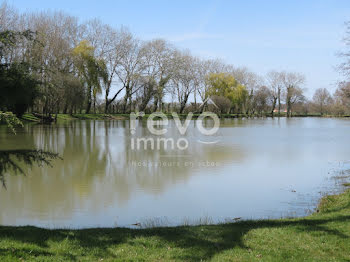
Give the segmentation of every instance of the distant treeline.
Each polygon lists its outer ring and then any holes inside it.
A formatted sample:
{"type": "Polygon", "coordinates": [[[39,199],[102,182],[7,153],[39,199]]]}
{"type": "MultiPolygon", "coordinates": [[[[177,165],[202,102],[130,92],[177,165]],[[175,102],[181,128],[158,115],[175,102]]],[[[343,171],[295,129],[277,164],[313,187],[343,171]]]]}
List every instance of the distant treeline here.
{"type": "MultiPolygon", "coordinates": [[[[117,113],[126,114],[132,111],[142,111],[149,113],[157,111],[170,112],[175,111],[179,113],[195,112],[199,113],[209,108],[222,114],[271,115],[281,112],[286,115],[312,113],[341,115],[350,113],[350,85],[346,82],[342,83],[333,96],[325,89],[316,90],[311,102],[303,95],[305,79],[301,73],[272,71],[264,76],[259,76],[245,67],[236,67],[225,63],[217,59],[203,59],[194,56],[188,51],[181,50],[161,38],[143,42],[123,27],[114,28],[96,19],[82,23],[78,23],[78,18],[59,12],[26,13],[21,14],[4,2],[0,7],[0,111],[12,111],[19,116],[28,111],[48,116],[59,113],[117,113]]],[[[348,68],[345,62],[342,67],[345,72],[348,68]]]]}

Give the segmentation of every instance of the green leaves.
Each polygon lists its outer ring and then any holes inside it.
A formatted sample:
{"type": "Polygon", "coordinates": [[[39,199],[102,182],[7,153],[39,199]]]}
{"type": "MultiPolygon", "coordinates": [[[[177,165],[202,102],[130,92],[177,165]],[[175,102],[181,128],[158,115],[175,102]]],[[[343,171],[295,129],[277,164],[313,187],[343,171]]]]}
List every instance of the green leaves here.
{"type": "Polygon", "coordinates": [[[22,116],[25,111],[31,106],[33,105],[34,101],[39,94],[39,82],[33,77],[31,73],[28,65],[24,63],[14,63],[7,67],[0,67],[0,108],[10,111],[14,112],[18,116],[22,116]]]}
{"type": "Polygon", "coordinates": [[[8,30],[4,31],[0,31],[0,58],[2,57],[4,52],[6,48],[10,48],[11,47],[16,46],[17,42],[18,42],[23,39],[26,39],[32,41],[34,38],[35,33],[29,30],[27,30],[20,32],[8,30]]]}
{"type": "Polygon", "coordinates": [[[38,166],[47,165],[51,166],[51,162],[55,159],[62,159],[57,155],[59,154],[38,150],[0,150],[0,181],[4,187],[6,187],[4,175],[7,171],[11,170],[16,174],[20,174],[25,175],[24,171],[21,167],[20,163],[23,163],[28,166],[32,166],[36,163],[38,166]]]}
{"type": "Polygon", "coordinates": [[[219,96],[228,98],[231,102],[233,107],[235,106],[241,108],[245,102],[247,98],[248,94],[246,87],[240,84],[231,74],[227,73],[214,73],[216,74],[211,74],[207,77],[206,81],[209,88],[206,96],[219,96]]]}
{"type": "MultiPolygon", "coordinates": [[[[83,40],[71,51],[75,59],[75,65],[79,72],[80,77],[82,78],[83,84],[92,89],[92,93],[94,98],[96,98],[97,94],[102,92],[102,84],[106,84],[108,80],[108,75],[106,65],[104,60],[96,58],[94,54],[94,47],[91,46],[87,40],[83,40]]],[[[88,96],[92,96],[90,92],[88,92],[88,96]]]]}
{"type": "Polygon", "coordinates": [[[23,126],[22,122],[12,113],[10,112],[1,112],[0,110],[0,123],[3,122],[5,122],[10,129],[11,129],[13,133],[17,133],[15,131],[15,126],[23,126]]]}

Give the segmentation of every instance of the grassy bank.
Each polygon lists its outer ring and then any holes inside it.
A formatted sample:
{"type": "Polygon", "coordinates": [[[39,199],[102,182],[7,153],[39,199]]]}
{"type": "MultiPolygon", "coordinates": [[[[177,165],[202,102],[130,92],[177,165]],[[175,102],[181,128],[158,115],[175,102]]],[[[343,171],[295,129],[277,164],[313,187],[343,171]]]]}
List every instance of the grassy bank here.
{"type": "Polygon", "coordinates": [[[329,196],[323,198],[316,213],[308,217],[295,219],[265,220],[244,221],[228,224],[201,226],[188,226],[167,228],[137,229],[112,228],[75,230],[49,230],[32,227],[0,227],[0,261],[124,261],[128,260],[145,261],[271,261],[350,261],[350,189],[341,195],[329,196]]]}
{"type": "MultiPolygon", "coordinates": [[[[126,114],[113,114],[115,115],[109,114],[71,114],[73,115],[67,114],[58,114],[57,116],[57,120],[60,121],[81,120],[119,120],[128,119],[130,115],[126,114]]],[[[40,122],[40,118],[36,117],[32,114],[31,113],[27,113],[22,116],[22,120],[32,122],[40,122]]],[[[55,118],[55,115],[51,116],[55,118]]]]}
{"type": "MultiPolygon", "coordinates": [[[[97,113],[95,114],[57,114],[57,121],[82,120],[122,120],[129,119],[129,114],[107,114],[97,113]]],[[[256,117],[271,117],[272,115],[269,113],[261,115],[254,114],[256,115],[236,114],[221,114],[220,117],[223,118],[244,118],[251,117],[249,118],[256,117]]],[[[321,116],[320,114],[293,114],[293,117],[350,117],[346,115],[342,116],[325,115],[321,116]]],[[[31,113],[27,113],[22,116],[22,120],[32,122],[40,122],[40,119],[36,117],[31,113]]],[[[186,118],[188,114],[179,114],[179,118],[186,118]]],[[[173,117],[172,114],[164,114],[170,119],[173,117]]],[[[193,114],[193,118],[197,118],[201,114],[193,114]]],[[[286,117],[285,113],[281,113],[280,117],[286,117]]],[[[149,117],[150,114],[145,114],[145,118],[149,117]]],[[[279,116],[276,113],[274,116],[277,117],[279,116]]],[[[55,117],[55,115],[52,116],[55,117]]]]}

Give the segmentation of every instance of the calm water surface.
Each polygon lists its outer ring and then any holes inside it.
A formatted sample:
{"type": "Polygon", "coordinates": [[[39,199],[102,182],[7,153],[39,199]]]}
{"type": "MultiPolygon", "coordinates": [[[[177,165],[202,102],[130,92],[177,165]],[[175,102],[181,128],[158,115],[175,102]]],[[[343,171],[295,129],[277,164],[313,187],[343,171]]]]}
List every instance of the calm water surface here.
{"type": "MultiPolygon", "coordinates": [[[[302,118],[282,119],[270,119],[224,120],[215,138],[200,135],[193,120],[185,136],[189,143],[188,149],[133,150],[131,144],[132,138],[153,137],[148,131],[144,122],[139,122],[134,135],[130,133],[129,121],[75,121],[52,125],[38,125],[28,124],[14,136],[4,127],[0,127],[0,150],[25,149],[40,149],[59,153],[63,160],[54,160],[51,167],[46,166],[29,168],[24,166],[27,176],[14,175],[9,170],[6,175],[6,189],[0,186],[0,225],[31,225],[54,228],[68,227],[74,228],[128,226],[138,222],[148,224],[155,221],[159,224],[176,225],[186,223],[196,223],[199,218],[210,217],[214,222],[227,221],[236,217],[249,218],[277,218],[283,216],[302,216],[314,208],[322,194],[342,188],[334,177],[342,171],[349,169],[350,151],[350,120],[340,119],[302,118]],[[217,142],[204,144],[199,141],[217,142]]],[[[170,127],[164,137],[177,139],[181,137],[171,120],[170,127]]]]}

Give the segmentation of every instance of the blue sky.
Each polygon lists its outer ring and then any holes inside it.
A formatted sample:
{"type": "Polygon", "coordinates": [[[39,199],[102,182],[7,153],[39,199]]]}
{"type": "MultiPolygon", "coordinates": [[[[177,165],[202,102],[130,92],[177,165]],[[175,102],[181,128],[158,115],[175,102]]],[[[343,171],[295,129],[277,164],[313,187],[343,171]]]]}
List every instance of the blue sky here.
{"type": "Polygon", "coordinates": [[[342,61],[336,55],[344,46],[342,41],[345,31],[344,22],[350,19],[350,0],[323,0],[285,1],[267,0],[263,1],[253,0],[239,1],[217,0],[174,1],[146,0],[114,0],[85,1],[79,0],[44,1],[34,0],[8,0],[7,2],[22,11],[61,10],[78,17],[83,21],[96,17],[111,25],[118,26],[123,25],[127,27],[140,38],[144,40],[161,37],[173,42],[176,46],[189,49],[196,55],[212,58],[218,57],[229,63],[238,66],[246,66],[255,72],[263,75],[270,70],[284,70],[297,71],[305,74],[307,81],[305,85],[307,97],[311,97],[315,88],[326,87],[332,92],[336,89],[336,83],[342,78],[334,68],[342,61]]]}

